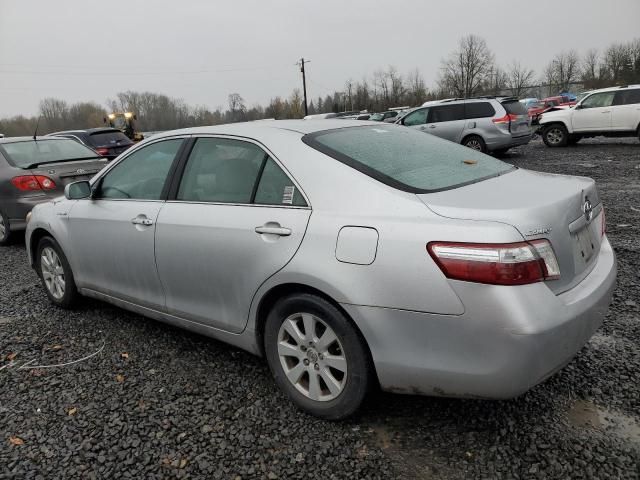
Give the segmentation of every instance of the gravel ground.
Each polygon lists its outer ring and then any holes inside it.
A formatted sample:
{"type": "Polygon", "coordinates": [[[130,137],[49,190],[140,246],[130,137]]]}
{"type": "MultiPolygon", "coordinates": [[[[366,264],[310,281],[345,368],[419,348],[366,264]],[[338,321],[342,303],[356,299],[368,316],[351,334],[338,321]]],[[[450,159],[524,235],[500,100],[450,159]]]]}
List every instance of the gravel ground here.
{"type": "Polygon", "coordinates": [[[276,388],[263,361],[224,344],[161,324],[88,299],[81,308],[70,313],[51,308],[34,272],[26,265],[24,244],[0,249],[0,478],[324,478],[421,478],[436,479],[493,478],[640,478],[640,145],[636,140],[584,141],[572,148],[551,150],[537,141],[508,153],[503,159],[519,166],[544,171],[595,177],[607,210],[608,232],[619,259],[619,281],[612,306],[603,327],[567,368],[521,397],[510,401],[451,400],[377,393],[371,396],[359,417],[343,423],[327,423],[299,413],[276,388]],[[45,366],[72,362],[91,355],[88,359],[69,365],[50,368],[45,366]]]}

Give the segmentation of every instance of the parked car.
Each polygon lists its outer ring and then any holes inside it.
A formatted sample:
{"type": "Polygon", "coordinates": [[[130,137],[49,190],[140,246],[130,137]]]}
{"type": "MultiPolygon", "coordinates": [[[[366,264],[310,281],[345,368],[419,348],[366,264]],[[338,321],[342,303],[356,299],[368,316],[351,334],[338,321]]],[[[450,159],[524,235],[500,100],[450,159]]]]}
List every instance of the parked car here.
{"type": "Polygon", "coordinates": [[[563,96],[555,96],[553,97],[548,97],[537,103],[531,104],[528,108],[528,112],[533,124],[538,124],[540,116],[545,112],[557,108],[568,108],[576,104],[576,102],[571,100],[567,97],[563,96]]]}
{"type": "Polygon", "coordinates": [[[48,135],[69,138],[73,139],[94,150],[102,156],[111,160],[132,146],[135,143],[130,139],[120,130],[113,128],[107,128],[104,127],[81,130],[76,130],[57,132],[48,135]]]}
{"type": "Polygon", "coordinates": [[[398,117],[398,116],[402,114],[403,110],[388,110],[390,111],[381,112],[372,114],[369,118],[370,121],[388,122],[387,123],[395,121],[398,117]]]}
{"type": "Polygon", "coordinates": [[[73,140],[53,137],[11,137],[0,139],[0,245],[5,245],[11,241],[14,233],[25,230],[26,218],[29,211],[36,205],[62,195],[66,183],[89,178],[99,171],[106,163],[106,159],[102,158],[94,151],[73,140]]]}
{"type": "Polygon", "coordinates": [[[519,101],[528,109],[538,104],[539,104],[540,100],[537,98],[533,97],[529,97],[529,98],[520,99],[519,101]]]}
{"type": "Polygon", "coordinates": [[[322,122],[294,121],[256,122],[196,128],[164,133],[138,144],[89,181],[67,185],[63,201],[38,205],[33,211],[27,229],[26,249],[52,303],[70,308],[79,294],[101,299],[132,311],[213,337],[265,357],[278,385],[299,407],[322,418],[339,419],[354,413],[373,384],[392,392],[507,399],[523,393],[567,364],[600,325],[615,286],[615,256],[604,232],[604,211],[593,179],[531,172],[413,129],[370,122],[331,119],[322,122]]]}
{"type": "Polygon", "coordinates": [[[526,108],[514,97],[483,97],[473,99],[456,99],[441,101],[430,106],[418,108],[400,118],[397,123],[432,134],[482,152],[490,152],[503,153],[512,147],[526,144],[530,141],[532,133],[526,108]]]}
{"type": "Polygon", "coordinates": [[[539,120],[542,130],[542,139],[548,147],[561,147],[577,143],[581,138],[598,136],[617,137],[640,137],[640,85],[629,85],[631,86],[615,87],[595,90],[584,96],[575,107],[567,109],[561,109],[545,112],[539,120]]]}

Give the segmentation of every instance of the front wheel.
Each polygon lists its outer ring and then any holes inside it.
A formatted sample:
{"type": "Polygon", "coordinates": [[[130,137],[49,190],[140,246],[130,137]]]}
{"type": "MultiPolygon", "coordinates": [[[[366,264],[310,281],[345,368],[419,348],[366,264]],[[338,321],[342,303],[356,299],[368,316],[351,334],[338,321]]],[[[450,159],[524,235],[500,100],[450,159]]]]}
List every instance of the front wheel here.
{"type": "Polygon", "coordinates": [[[323,298],[310,294],[302,293],[288,296],[278,301],[268,315],[265,328],[265,350],[268,363],[277,384],[299,408],[315,416],[329,420],[339,420],[352,415],[360,406],[372,383],[372,369],[367,347],[356,329],[340,310],[323,298]]]}
{"type": "Polygon", "coordinates": [[[48,297],[54,305],[64,308],[69,308],[76,302],[78,295],[72,271],[70,266],[62,250],[56,241],[51,237],[45,237],[40,240],[37,248],[36,265],[37,270],[48,297]]]}
{"type": "Polygon", "coordinates": [[[552,125],[545,127],[543,131],[542,136],[544,143],[549,147],[563,147],[567,146],[569,139],[569,135],[567,130],[565,126],[560,124],[552,124],[552,125]]]}
{"type": "Polygon", "coordinates": [[[462,145],[485,154],[487,150],[486,145],[484,141],[480,136],[474,135],[470,135],[463,140],[462,145]]]}

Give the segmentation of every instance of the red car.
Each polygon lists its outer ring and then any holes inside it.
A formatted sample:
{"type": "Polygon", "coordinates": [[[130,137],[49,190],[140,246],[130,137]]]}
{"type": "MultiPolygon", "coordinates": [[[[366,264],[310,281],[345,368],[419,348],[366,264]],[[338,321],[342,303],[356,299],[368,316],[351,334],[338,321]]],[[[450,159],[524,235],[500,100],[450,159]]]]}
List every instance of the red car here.
{"type": "Polygon", "coordinates": [[[569,97],[565,96],[551,96],[553,97],[548,97],[533,105],[528,109],[528,114],[531,119],[532,123],[536,124],[540,115],[545,112],[552,108],[559,107],[563,107],[567,108],[576,104],[576,101],[572,101],[569,97]]]}

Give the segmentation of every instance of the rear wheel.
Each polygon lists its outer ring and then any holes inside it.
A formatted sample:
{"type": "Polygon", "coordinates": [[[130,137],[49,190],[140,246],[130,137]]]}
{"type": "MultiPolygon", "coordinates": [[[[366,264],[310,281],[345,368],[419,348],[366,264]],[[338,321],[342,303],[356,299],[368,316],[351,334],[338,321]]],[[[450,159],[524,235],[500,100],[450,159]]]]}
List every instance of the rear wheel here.
{"type": "Polygon", "coordinates": [[[36,260],[37,271],[47,294],[52,303],[63,308],[69,308],[76,302],[78,295],[72,271],[70,266],[62,250],[56,241],[51,237],[43,237],[38,244],[36,260]]]}
{"type": "Polygon", "coordinates": [[[265,350],[268,363],[277,384],[299,408],[313,415],[330,420],[344,419],[354,413],[360,406],[372,383],[372,370],[367,349],[363,340],[356,329],[340,310],[323,298],[307,293],[289,295],[278,301],[268,315],[265,328],[265,350]]]}
{"type": "Polygon", "coordinates": [[[543,131],[542,136],[544,143],[549,147],[564,147],[568,144],[569,136],[568,132],[565,126],[560,124],[552,124],[552,125],[545,127],[543,131]]]}
{"type": "Polygon", "coordinates": [[[12,237],[12,233],[10,229],[10,225],[7,217],[0,211],[0,245],[7,245],[11,243],[12,237]]]}
{"type": "Polygon", "coordinates": [[[474,150],[479,151],[486,154],[486,145],[484,141],[480,136],[474,135],[470,135],[463,140],[462,145],[463,145],[474,150]]]}

